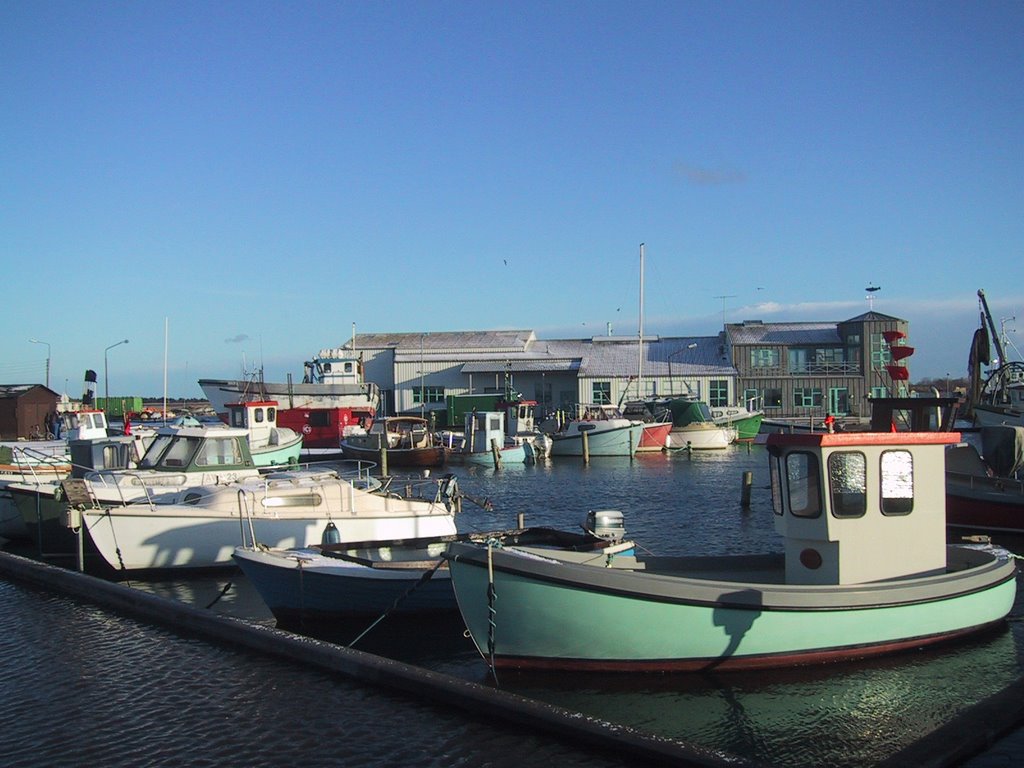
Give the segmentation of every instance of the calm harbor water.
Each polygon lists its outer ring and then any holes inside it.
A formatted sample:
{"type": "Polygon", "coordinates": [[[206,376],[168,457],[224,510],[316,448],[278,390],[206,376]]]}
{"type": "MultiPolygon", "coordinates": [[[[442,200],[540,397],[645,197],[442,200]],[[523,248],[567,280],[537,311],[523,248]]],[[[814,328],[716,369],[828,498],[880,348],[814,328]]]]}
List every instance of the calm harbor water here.
{"type": "MultiPolygon", "coordinates": [[[[0,747],[0,763],[11,766],[101,764],[277,765],[314,756],[319,765],[519,765],[555,761],[563,765],[621,765],[618,759],[542,736],[518,732],[384,692],[328,678],[287,663],[184,637],[57,596],[0,580],[0,644],[6,700],[12,713],[0,747]]],[[[424,623],[386,619],[355,647],[648,731],[780,766],[865,766],[874,765],[1020,677],[1024,602],[1019,598],[1006,627],[960,644],[873,661],[775,672],[658,676],[502,675],[494,682],[455,617],[424,623]]],[[[592,509],[621,509],[631,538],[658,554],[713,554],[779,550],[770,508],[765,448],[757,446],[702,453],[640,456],[636,460],[594,459],[588,467],[573,459],[495,470],[455,467],[463,492],[494,505],[490,512],[466,503],[459,528],[482,530],[511,526],[520,512],[528,525],[577,526],[592,509]],[[740,505],[743,471],[754,472],[752,503],[747,510],[740,505]]],[[[269,612],[240,574],[130,583],[134,586],[212,610],[273,625],[269,612]]],[[[360,634],[365,625],[303,628],[309,634],[345,644],[360,634]]]]}

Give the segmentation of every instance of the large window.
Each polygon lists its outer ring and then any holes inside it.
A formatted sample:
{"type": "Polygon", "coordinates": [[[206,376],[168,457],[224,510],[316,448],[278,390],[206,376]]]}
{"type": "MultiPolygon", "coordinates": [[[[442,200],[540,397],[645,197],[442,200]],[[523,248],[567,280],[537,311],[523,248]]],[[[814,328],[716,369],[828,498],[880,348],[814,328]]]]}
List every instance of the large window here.
{"type": "Polygon", "coordinates": [[[422,398],[419,386],[413,389],[413,404],[430,403],[445,402],[445,391],[443,386],[426,386],[422,388],[422,398]]]}
{"type": "Polygon", "coordinates": [[[870,344],[871,366],[873,370],[881,370],[886,365],[891,362],[891,357],[888,344],[881,334],[872,334],[870,344]]]}
{"type": "Polygon", "coordinates": [[[712,407],[723,407],[729,405],[728,394],[728,382],[725,380],[711,380],[709,383],[709,395],[708,404],[712,407]]]}
{"type": "Polygon", "coordinates": [[[779,353],[778,349],[766,348],[756,348],[750,350],[750,365],[752,369],[766,368],[773,369],[779,367],[779,353]]]}
{"type": "Polygon", "coordinates": [[[783,397],[782,390],[778,388],[766,388],[764,391],[764,407],[766,410],[771,409],[781,409],[783,406],[783,397]]]}
{"type": "Polygon", "coordinates": [[[821,407],[823,402],[821,389],[816,387],[807,387],[803,388],[795,388],[793,394],[793,405],[795,409],[804,408],[821,407]]]}
{"type": "Polygon", "coordinates": [[[596,381],[592,383],[592,403],[597,404],[611,404],[611,382],[607,381],[596,381]]]}

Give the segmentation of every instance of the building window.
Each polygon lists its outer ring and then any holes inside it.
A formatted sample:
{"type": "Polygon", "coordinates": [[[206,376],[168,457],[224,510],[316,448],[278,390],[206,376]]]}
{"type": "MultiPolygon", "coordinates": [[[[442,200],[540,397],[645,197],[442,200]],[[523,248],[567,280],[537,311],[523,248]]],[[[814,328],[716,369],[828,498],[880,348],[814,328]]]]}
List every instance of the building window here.
{"type": "Polygon", "coordinates": [[[766,388],[764,391],[764,409],[781,409],[783,406],[783,399],[782,390],[778,388],[766,388]]]}
{"type": "Polygon", "coordinates": [[[770,348],[757,348],[750,350],[750,365],[752,369],[766,368],[771,369],[778,368],[779,364],[779,350],[770,348]]]}
{"type": "Polygon", "coordinates": [[[445,402],[445,391],[443,386],[426,386],[422,388],[423,395],[421,399],[421,392],[420,388],[413,388],[413,404],[445,402]]]}
{"type": "Polygon", "coordinates": [[[793,405],[795,409],[804,408],[821,407],[822,403],[822,392],[820,388],[814,387],[806,387],[804,388],[795,388],[793,394],[793,405]]]}
{"type": "Polygon", "coordinates": [[[849,412],[849,390],[845,387],[829,388],[828,403],[828,411],[834,415],[847,415],[849,412]]]}
{"type": "Polygon", "coordinates": [[[601,382],[592,382],[592,403],[597,404],[609,404],[612,402],[611,397],[611,382],[607,381],[601,382]]]}
{"type": "Polygon", "coordinates": [[[728,396],[728,382],[725,380],[711,380],[709,383],[709,394],[708,405],[712,407],[723,407],[729,405],[728,396]]]}
{"type": "Polygon", "coordinates": [[[743,400],[742,404],[749,410],[762,410],[763,406],[763,401],[758,390],[756,389],[745,389],[743,393],[743,400]]]}
{"type": "Polygon", "coordinates": [[[789,373],[794,374],[816,374],[845,372],[847,365],[845,350],[840,348],[821,347],[823,348],[790,348],[789,353],[789,373]]]}
{"type": "Polygon", "coordinates": [[[881,334],[872,334],[870,344],[871,366],[873,370],[882,370],[885,366],[891,362],[891,355],[889,349],[889,345],[881,334]]]}

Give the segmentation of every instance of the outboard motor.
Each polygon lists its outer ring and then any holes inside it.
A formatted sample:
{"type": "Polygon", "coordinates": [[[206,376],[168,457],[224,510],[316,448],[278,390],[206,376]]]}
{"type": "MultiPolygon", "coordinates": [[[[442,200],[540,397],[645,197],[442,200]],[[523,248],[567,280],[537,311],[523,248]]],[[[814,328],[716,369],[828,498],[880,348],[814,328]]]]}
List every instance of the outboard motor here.
{"type": "Polygon", "coordinates": [[[622,512],[617,510],[592,510],[588,513],[585,528],[588,532],[600,538],[613,542],[619,542],[625,539],[626,533],[624,525],[624,516],[622,512]]]}

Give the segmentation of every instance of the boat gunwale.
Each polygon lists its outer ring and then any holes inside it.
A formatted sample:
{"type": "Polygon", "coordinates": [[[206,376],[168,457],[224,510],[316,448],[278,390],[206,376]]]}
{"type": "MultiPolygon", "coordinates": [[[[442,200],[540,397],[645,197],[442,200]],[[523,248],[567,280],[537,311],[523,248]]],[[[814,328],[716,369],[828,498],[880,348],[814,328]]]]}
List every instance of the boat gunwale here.
{"type": "MultiPolygon", "coordinates": [[[[622,568],[605,567],[526,556],[504,549],[492,549],[490,565],[485,547],[454,543],[444,557],[460,563],[566,588],[618,598],[636,599],[652,602],[765,612],[831,612],[888,609],[948,600],[988,591],[1016,578],[1017,568],[1013,560],[1003,561],[994,553],[960,547],[947,548],[977,554],[979,562],[966,568],[937,574],[852,585],[808,585],[704,579],[622,568]],[[964,582],[953,594],[942,587],[964,582]],[[841,604],[834,603],[837,596],[844,598],[841,604]]],[[[746,559],[763,556],[736,555],[727,557],[746,559]]]]}

